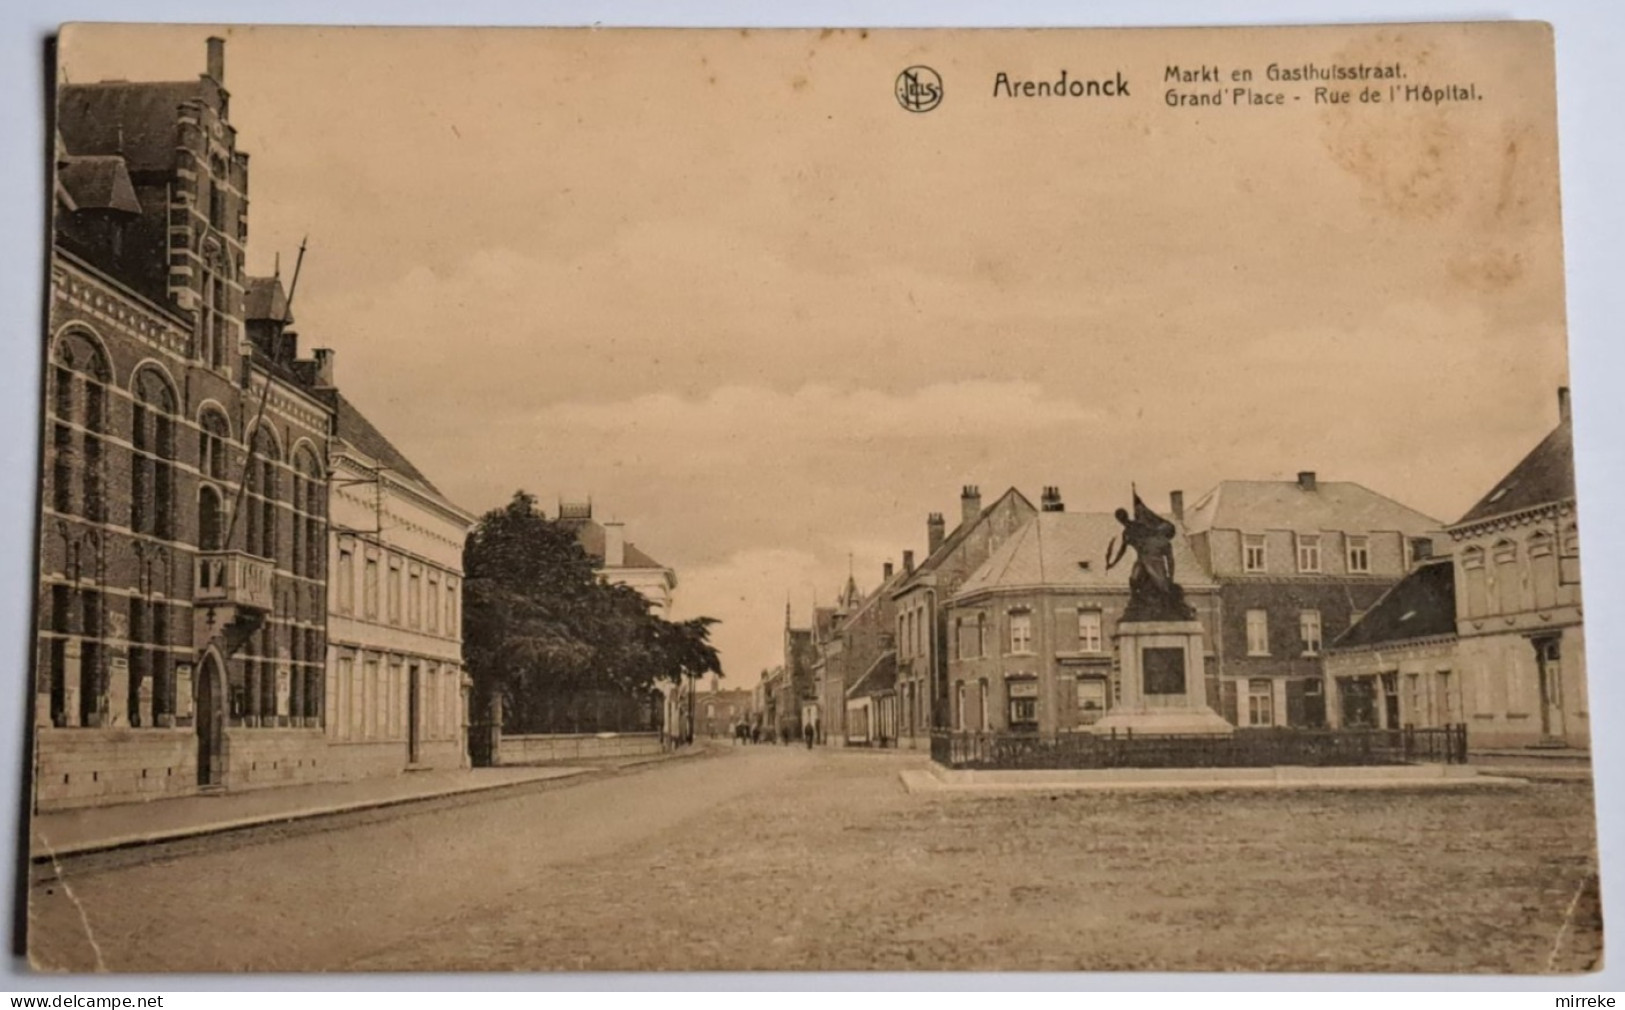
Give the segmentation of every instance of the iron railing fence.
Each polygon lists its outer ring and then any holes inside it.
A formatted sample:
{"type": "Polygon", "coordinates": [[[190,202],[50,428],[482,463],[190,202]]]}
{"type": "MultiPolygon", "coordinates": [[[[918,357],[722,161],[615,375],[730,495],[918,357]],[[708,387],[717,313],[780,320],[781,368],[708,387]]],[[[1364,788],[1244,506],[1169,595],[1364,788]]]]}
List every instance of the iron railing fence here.
{"type": "Polygon", "coordinates": [[[1023,733],[933,731],[930,752],[935,762],[948,768],[993,770],[1056,769],[1403,765],[1425,763],[1464,764],[1467,760],[1467,729],[1465,723],[1441,727],[1386,729],[1242,729],[1228,735],[1156,735],[1070,733],[1047,735],[1023,733]]]}

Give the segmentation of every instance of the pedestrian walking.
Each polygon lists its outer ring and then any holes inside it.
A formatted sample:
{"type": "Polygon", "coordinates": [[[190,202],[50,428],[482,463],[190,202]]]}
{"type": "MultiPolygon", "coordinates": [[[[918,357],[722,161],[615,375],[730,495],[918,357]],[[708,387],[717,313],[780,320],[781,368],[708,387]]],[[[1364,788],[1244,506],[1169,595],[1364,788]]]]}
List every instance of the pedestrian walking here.
{"type": "Polygon", "coordinates": [[[803,726],[803,736],[807,749],[812,749],[814,744],[815,736],[815,730],[813,724],[808,723],[803,726]]]}

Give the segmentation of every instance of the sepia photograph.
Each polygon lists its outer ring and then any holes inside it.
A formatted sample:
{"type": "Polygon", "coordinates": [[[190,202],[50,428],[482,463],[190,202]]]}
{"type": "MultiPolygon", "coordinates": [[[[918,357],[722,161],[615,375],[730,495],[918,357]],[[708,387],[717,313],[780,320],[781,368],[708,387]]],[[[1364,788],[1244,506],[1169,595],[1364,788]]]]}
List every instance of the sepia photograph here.
{"type": "Polygon", "coordinates": [[[1603,970],[1603,927],[1579,517],[1573,427],[1560,194],[1556,47],[1550,24],[1501,22],[1174,29],[645,29],[66,24],[50,49],[37,507],[19,947],[34,972],[1233,972],[1582,977],[1603,970]]]}

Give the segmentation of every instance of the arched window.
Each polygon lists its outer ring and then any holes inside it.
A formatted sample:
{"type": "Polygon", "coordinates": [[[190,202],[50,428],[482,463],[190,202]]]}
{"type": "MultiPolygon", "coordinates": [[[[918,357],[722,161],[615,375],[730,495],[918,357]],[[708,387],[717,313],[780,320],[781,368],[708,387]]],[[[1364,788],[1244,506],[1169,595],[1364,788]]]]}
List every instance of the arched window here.
{"type": "Polygon", "coordinates": [[[204,551],[219,551],[225,549],[224,538],[225,526],[221,494],[213,486],[205,485],[199,489],[199,548],[204,551]]]}
{"type": "Polygon", "coordinates": [[[199,415],[200,440],[199,469],[205,477],[217,480],[226,480],[229,461],[227,448],[230,436],[229,421],[219,409],[211,406],[203,409],[199,415]]]}
{"type": "Polygon", "coordinates": [[[134,400],[131,439],[132,446],[131,487],[131,527],[135,532],[151,534],[164,539],[173,539],[175,526],[174,481],[176,397],[169,383],[155,368],[147,367],[138,372],[133,383],[134,400]]]}
{"type": "Polygon", "coordinates": [[[107,387],[112,375],[106,356],[87,333],[75,330],[62,334],[56,342],[51,371],[51,467],[52,485],[49,499],[56,512],[78,514],[98,523],[106,520],[103,441],[107,428],[107,387]]]}
{"type": "Polygon", "coordinates": [[[249,456],[246,466],[245,498],[243,505],[246,522],[246,550],[268,560],[276,558],[279,477],[278,468],[281,456],[280,449],[274,437],[265,425],[255,427],[251,440],[249,456]]]}
{"type": "Polygon", "coordinates": [[[1483,617],[1488,611],[1488,606],[1484,551],[1481,547],[1471,546],[1461,551],[1461,561],[1464,586],[1464,616],[1471,618],[1483,617]]]}
{"type": "Polygon", "coordinates": [[[1491,556],[1495,566],[1493,572],[1496,588],[1496,601],[1497,613],[1504,615],[1522,611],[1522,591],[1518,561],[1518,550],[1515,542],[1504,539],[1492,545],[1491,556]]]}
{"type": "Polygon", "coordinates": [[[292,501],[295,512],[293,519],[293,563],[295,573],[315,578],[321,576],[326,552],[324,530],[321,518],[325,504],[325,486],[320,465],[309,446],[301,446],[295,454],[292,501]]]}

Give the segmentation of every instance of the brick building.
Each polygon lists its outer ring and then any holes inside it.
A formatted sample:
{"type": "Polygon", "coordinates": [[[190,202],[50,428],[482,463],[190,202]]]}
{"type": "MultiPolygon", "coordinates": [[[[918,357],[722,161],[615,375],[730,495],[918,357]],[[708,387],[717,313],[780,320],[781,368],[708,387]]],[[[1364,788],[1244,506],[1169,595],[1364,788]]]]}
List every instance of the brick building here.
{"type": "MultiPolygon", "coordinates": [[[[822,742],[839,745],[848,741],[847,713],[849,692],[883,655],[893,653],[895,616],[892,593],[901,578],[890,561],[883,566],[881,585],[866,595],[860,595],[854,580],[850,578],[837,604],[833,626],[819,643],[815,672],[820,702],[822,742]]],[[[857,735],[867,741],[866,733],[857,735]]]]}
{"type": "MultiPolygon", "coordinates": [[[[956,730],[1053,733],[1085,730],[1112,708],[1117,697],[1119,662],[1114,638],[1129,600],[1130,561],[1105,569],[1108,546],[1124,529],[1112,513],[1066,513],[1058,489],[1047,489],[1040,510],[968,577],[946,606],[950,726],[956,730]]],[[[1218,589],[1181,534],[1174,539],[1174,572],[1206,633],[1209,654],[1218,620],[1218,589]]]]}
{"type": "Polygon", "coordinates": [[[720,690],[714,679],[709,690],[697,693],[695,707],[695,725],[697,735],[709,738],[727,738],[732,736],[736,726],[749,721],[752,703],[752,692],[746,689],[720,690]]]}
{"type": "Polygon", "coordinates": [[[46,437],[42,479],[36,726],[36,805],[44,809],[300,780],[324,774],[322,716],[326,622],[324,449],[333,414],[311,386],[316,363],[297,358],[297,338],[282,327],[252,331],[246,322],[247,155],[237,150],[224,81],[224,43],[210,39],[205,72],[192,82],[65,84],[60,89],[46,365],[46,437]]]}
{"type": "Polygon", "coordinates": [[[1029,500],[1013,487],[984,508],[979,488],[967,485],[961,492],[961,522],[949,533],[942,515],[934,512],[927,519],[927,556],[918,567],[913,566],[913,552],[905,552],[903,576],[893,593],[896,627],[896,729],[900,746],[925,748],[931,727],[948,726],[947,604],[963,583],[989,556],[1037,512],[1029,500]]]}
{"type": "Polygon", "coordinates": [[[1197,502],[1186,515],[1180,492],[1174,492],[1171,512],[1185,526],[1197,559],[1219,584],[1222,617],[1214,645],[1220,688],[1217,710],[1237,726],[1317,726],[1326,724],[1322,650],[1404,576],[1416,560],[1431,555],[1440,522],[1353,482],[1326,482],[1306,470],[1294,481],[1224,481],[1197,502]]]}

